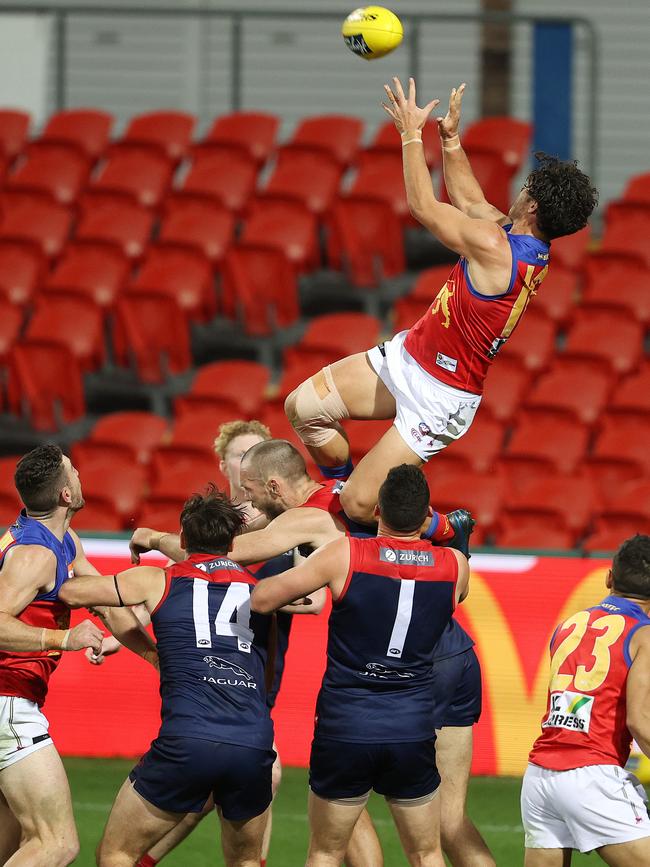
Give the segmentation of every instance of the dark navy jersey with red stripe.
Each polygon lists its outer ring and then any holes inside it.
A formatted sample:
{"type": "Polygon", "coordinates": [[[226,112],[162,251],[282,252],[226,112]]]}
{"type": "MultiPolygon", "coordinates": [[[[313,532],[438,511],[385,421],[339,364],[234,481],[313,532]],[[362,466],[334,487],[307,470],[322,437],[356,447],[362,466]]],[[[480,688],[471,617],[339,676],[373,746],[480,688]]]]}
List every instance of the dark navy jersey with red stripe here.
{"type": "MultiPolygon", "coordinates": [[[[23,509],[15,522],[0,539],[0,570],[6,554],[11,548],[21,545],[39,545],[51,550],[56,558],[55,583],[51,590],[37,595],[31,603],[18,614],[18,619],[27,625],[51,629],[68,629],[71,610],[57,598],[62,584],[72,575],[72,565],[76,557],[76,544],[70,533],[66,532],[60,541],[41,521],[27,516],[23,509]]],[[[48,651],[12,652],[0,651],[0,695],[23,697],[42,706],[47,694],[49,679],[61,660],[61,651],[48,651]]]]}
{"type": "Polygon", "coordinates": [[[386,537],[362,538],[350,537],[350,567],[344,591],[333,605],[329,621],[327,666],[317,704],[317,735],[335,740],[384,743],[423,740],[431,736],[435,728],[433,693],[433,663],[437,644],[454,611],[458,564],[455,554],[449,549],[432,547],[428,541],[403,541],[386,537]]]}
{"type": "Polygon", "coordinates": [[[270,618],[250,611],[250,593],[257,581],[247,570],[224,556],[197,554],[166,569],[166,591],[151,617],[159,654],[162,707],[160,736],[190,737],[270,750],[273,740],[273,728],[266,701],[265,676],[269,636],[270,618]]]}

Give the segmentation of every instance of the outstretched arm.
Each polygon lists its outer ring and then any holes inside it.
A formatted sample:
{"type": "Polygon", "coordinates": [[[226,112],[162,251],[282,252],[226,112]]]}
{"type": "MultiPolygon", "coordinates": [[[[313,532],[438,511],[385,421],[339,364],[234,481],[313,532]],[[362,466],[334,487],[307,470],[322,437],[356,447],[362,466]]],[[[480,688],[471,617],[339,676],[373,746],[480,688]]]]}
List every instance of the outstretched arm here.
{"type": "Polygon", "coordinates": [[[441,140],[444,181],[451,203],[469,217],[494,221],[502,225],[506,224],[509,218],[486,200],[484,193],[472,170],[470,163],[462,146],[459,134],[459,128],[462,99],[466,86],[464,83],[451,91],[448,110],[445,118],[437,118],[438,127],[441,140]]]}
{"type": "Polygon", "coordinates": [[[394,91],[386,85],[385,89],[391,106],[382,106],[393,119],[402,136],[403,166],[407,198],[411,214],[447,247],[470,259],[479,259],[486,265],[500,265],[506,257],[510,257],[509,245],[504,233],[494,220],[474,219],[452,205],[440,202],[435,196],[421,141],[421,131],[432,109],[439,103],[435,99],[423,108],[417,107],[415,99],[415,81],[409,78],[409,96],[405,96],[399,79],[394,78],[394,91]]]}

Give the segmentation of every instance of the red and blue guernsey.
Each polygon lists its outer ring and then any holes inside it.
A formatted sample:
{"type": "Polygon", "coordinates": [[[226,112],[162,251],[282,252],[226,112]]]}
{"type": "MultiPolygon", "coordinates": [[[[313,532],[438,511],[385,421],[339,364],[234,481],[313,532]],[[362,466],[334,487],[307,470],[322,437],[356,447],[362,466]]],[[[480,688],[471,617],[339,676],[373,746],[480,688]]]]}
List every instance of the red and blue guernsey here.
{"type": "Polygon", "coordinates": [[[435,728],[432,676],[436,646],[454,611],[458,563],[453,551],[443,548],[433,548],[428,541],[403,541],[386,537],[360,538],[350,537],[350,568],[343,592],[333,605],[329,620],[327,665],[317,703],[316,735],[343,742],[390,743],[428,740],[435,728]]]}
{"type": "MultiPolygon", "coordinates": [[[[0,539],[0,583],[2,579],[2,567],[6,554],[11,548],[21,545],[39,545],[51,550],[56,558],[56,570],[54,587],[50,591],[38,594],[18,616],[19,620],[29,626],[52,629],[68,629],[70,620],[70,609],[57,598],[61,586],[72,574],[72,565],[76,557],[76,543],[68,532],[60,541],[42,522],[27,516],[23,509],[16,521],[0,539]]],[[[42,705],[47,695],[49,679],[61,659],[61,651],[47,651],[13,652],[0,651],[0,695],[21,697],[42,705]]]]}
{"type": "Polygon", "coordinates": [[[185,737],[271,750],[273,741],[273,727],[266,701],[265,672],[271,618],[250,611],[250,594],[257,581],[249,572],[225,556],[194,553],[184,561],[167,568],[165,593],[151,615],[159,656],[162,706],[160,736],[185,737]]]}
{"type": "Polygon", "coordinates": [[[530,762],[545,768],[561,771],[597,764],[625,766],[630,753],[631,737],[626,722],[626,680],[631,661],[629,650],[630,641],[637,629],[650,625],[650,619],[635,602],[618,596],[608,596],[598,606],[577,612],[557,628],[551,641],[551,674],[547,707],[542,723],[542,733],[535,743],[529,757],[530,762]]]}
{"type": "Polygon", "coordinates": [[[469,276],[467,259],[461,257],[429,309],[409,331],[405,340],[404,347],[417,363],[432,376],[445,384],[470,393],[481,394],[488,369],[499,349],[511,335],[530,301],[548,272],[549,244],[529,235],[511,235],[507,225],[506,230],[512,254],[512,268],[509,286],[504,293],[494,296],[483,295],[473,287],[469,276]]]}

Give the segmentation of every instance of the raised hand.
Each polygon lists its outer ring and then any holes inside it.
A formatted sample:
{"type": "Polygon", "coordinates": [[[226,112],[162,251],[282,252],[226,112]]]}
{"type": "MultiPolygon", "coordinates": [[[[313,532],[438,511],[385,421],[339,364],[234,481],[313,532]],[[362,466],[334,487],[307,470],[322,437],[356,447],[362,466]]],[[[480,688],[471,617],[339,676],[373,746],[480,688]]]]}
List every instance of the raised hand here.
{"type": "Polygon", "coordinates": [[[439,99],[434,99],[421,108],[416,105],[416,88],[414,78],[409,78],[408,99],[405,95],[399,78],[393,77],[393,84],[394,90],[388,85],[383,85],[389,101],[389,106],[382,102],[382,107],[393,120],[400,134],[419,130],[423,128],[431,112],[439,103],[439,99]]]}
{"type": "Polygon", "coordinates": [[[458,133],[461,111],[462,98],[466,87],[466,83],[462,83],[458,88],[453,88],[450,95],[448,111],[444,118],[436,118],[438,125],[440,137],[444,140],[454,138],[458,133]]]}
{"type": "Polygon", "coordinates": [[[145,553],[151,550],[151,537],[154,532],[152,529],[144,527],[138,527],[133,533],[129,543],[129,547],[131,554],[131,562],[136,565],[140,565],[140,556],[145,553]]]}

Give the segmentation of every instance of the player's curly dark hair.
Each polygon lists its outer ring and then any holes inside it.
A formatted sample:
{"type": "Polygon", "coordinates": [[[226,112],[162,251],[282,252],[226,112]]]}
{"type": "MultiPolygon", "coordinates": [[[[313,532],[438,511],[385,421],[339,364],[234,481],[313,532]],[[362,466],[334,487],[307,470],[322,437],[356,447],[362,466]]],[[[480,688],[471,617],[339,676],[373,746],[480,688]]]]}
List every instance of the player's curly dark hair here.
{"type": "Polygon", "coordinates": [[[58,504],[61,491],[66,482],[66,475],[63,463],[63,454],[61,449],[58,445],[50,443],[38,446],[23,456],[17,464],[14,476],[15,486],[27,510],[34,513],[46,513],[52,511],[58,504]]]}
{"type": "Polygon", "coordinates": [[[622,543],[614,556],[612,567],[613,589],[619,595],[643,599],[650,599],[650,535],[637,534],[622,543]]]}
{"type": "Polygon", "coordinates": [[[410,533],[415,531],[423,524],[428,512],[430,493],[427,481],[421,469],[412,465],[403,464],[390,470],[378,493],[378,502],[381,519],[393,530],[403,533],[410,533]]]}
{"type": "Polygon", "coordinates": [[[537,224],[540,231],[548,240],[566,235],[573,234],[585,226],[598,201],[598,191],[592,184],[590,178],[578,168],[576,161],[563,161],[558,158],[538,151],[535,155],[538,162],[537,166],[528,176],[525,187],[531,198],[537,202],[537,224]]]}
{"type": "Polygon", "coordinates": [[[230,550],[233,540],[242,530],[246,522],[245,512],[243,508],[233,503],[228,496],[211,483],[207,487],[205,493],[195,493],[186,500],[181,513],[180,521],[184,537],[186,552],[191,553],[225,554],[230,550]]]}

